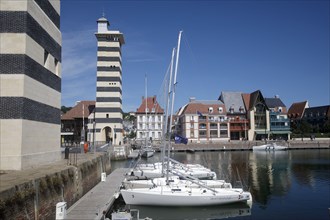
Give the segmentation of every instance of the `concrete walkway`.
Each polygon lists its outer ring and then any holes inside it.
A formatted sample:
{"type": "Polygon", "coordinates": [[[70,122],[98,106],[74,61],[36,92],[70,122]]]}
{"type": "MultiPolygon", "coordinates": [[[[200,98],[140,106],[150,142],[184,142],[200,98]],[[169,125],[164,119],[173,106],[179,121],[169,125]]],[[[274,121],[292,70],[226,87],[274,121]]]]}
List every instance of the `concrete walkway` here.
{"type": "Polygon", "coordinates": [[[105,182],[101,182],[98,184],[91,190],[87,193],[78,201],[70,207],[67,211],[67,215],[65,219],[75,219],[73,220],[82,219],[86,219],[90,220],[95,219],[101,219],[103,216],[103,211],[108,211],[111,206],[115,200],[119,192],[121,184],[124,178],[124,175],[130,170],[126,168],[118,168],[108,175],[105,182]]]}

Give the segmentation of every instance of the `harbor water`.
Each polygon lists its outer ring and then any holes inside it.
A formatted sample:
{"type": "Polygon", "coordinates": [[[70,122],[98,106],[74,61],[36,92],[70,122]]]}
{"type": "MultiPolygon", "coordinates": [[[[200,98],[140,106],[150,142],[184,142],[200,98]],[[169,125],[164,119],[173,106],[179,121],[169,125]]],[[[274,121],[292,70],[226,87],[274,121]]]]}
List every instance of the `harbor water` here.
{"type": "MultiPolygon", "coordinates": [[[[130,206],[129,208],[140,209],[140,218],[150,217],[155,220],[189,220],[222,219],[226,218],[235,219],[279,219],[283,220],[288,219],[306,219],[330,220],[330,149],[316,149],[312,150],[296,150],[269,152],[235,151],[215,151],[188,153],[184,152],[173,152],[170,157],[183,163],[199,163],[211,169],[217,173],[218,179],[223,179],[232,183],[233,186],[238,186],[250,191],[253,197],[253,203],[251,208],[244,204],[234,204],[223,206],[191,207],[162,207],[140,206],[130,206]]],[[[113,168],[120,167],[130,167],[133,161],[114,161],[112,164],[113,168]]],[[[160,162],[160,153],[156,153],[153,157],[140,161],[144,163],[160,162]]]]}

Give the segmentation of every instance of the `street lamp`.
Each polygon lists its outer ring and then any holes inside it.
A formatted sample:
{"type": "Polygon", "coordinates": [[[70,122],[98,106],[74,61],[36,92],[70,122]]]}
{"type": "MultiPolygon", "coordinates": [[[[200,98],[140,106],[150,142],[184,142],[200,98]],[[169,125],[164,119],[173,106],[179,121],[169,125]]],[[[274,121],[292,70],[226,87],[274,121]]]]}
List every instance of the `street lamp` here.
{"type": "Polygon", "coordinates": [[[114,145],[116,145],[116,125],[114,125],[114,145]]]}
{"type": "MultiPolygon", "coordinates": [[[[93,148],[93,153],[97,152],[96,151],[95,142],[95,128],[96,124],[95,119],[95,109],[94,107],[93,114],[93,121],[92,125],[93,123],[92,132],[93,136],[94,137],[90,138],[89,139],[91,146],[89,147],[93,148]]],[[[91,150],[92,152],[92,149],[91,150]]]]}

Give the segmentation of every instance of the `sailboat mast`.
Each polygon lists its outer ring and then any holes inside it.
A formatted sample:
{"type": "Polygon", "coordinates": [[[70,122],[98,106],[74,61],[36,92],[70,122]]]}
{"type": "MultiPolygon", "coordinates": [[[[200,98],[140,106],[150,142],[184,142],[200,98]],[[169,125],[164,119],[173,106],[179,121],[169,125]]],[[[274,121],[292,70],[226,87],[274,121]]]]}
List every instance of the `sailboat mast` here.
{"type": "MultiPolygon", "coordinates": [[[[177,74],[179,58],[180,47],[181,41],[182,31],[179,32],[177,51],[176,49],[176,58],[174,75],[173,84],[173,89],[171,107],[170,122],[169,131],[170,135],[169,136],[168,150],[167,155],[168,159],[170,156],[171,140],[171,136],[172,132],[171,131],[172,127],[173,115],[174,109],[175,91],[176,86],[177,82],[177,74]]],[[[169,160],[167,160],[167,167],[166,182],[168,185],[169,169],[169,160]]]]}
{"type": "MultiPolygon", "coordinates": [[[[164,121],[165,119],[164,128],[164,138],[162,139],[166,140],[167,139],[166,134],[168,130],[168,119],[169,113],[170,101],[170,97],[172,90],[171,92],[172,87],[171,86],[172,82],[173,68],[175,52],[175,48],[172,49],[172,54],[170,66],[170,75],[168,84],[167,99],[165,115],[164,121]]],[[[166,147],[169,147],[169,145],[167,141],[165,141],[165,144],[162,157],[162,174],[164,174],[164,169],[163,171],[164,166],[165,150],[166,147]]]]}
{"type": "Polygon", "coordinates": [[[145,73],[145,109],[146,125],[145,145],[146,147],[147,145],[148,129],[148,125],[147,110],[148,109],[147,105],[148,107],[147,102],[147,76],[145,73]]]}

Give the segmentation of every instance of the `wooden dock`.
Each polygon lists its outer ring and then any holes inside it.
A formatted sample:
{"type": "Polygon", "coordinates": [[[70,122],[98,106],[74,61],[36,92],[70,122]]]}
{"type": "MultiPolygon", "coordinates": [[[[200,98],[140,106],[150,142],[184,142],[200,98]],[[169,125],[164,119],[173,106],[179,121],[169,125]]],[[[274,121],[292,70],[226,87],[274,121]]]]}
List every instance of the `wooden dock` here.
{"type": "Polygon", "coordinates": [[[119,192],[121,184],[125,177],[123,176],[127,173],[129,169],[125,168],[119,168],[114,170],[111,174],[107,176],[106,181],[102,182],[98,184],[91,190],[87,193],[78,201],[74,204],[67,210],[67,214],[65,219],[72,219],[76,220],[78,219],[99,220],[103,218],[103,211],[108,211],[115,200],[116,196],[119,192]]]}

